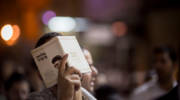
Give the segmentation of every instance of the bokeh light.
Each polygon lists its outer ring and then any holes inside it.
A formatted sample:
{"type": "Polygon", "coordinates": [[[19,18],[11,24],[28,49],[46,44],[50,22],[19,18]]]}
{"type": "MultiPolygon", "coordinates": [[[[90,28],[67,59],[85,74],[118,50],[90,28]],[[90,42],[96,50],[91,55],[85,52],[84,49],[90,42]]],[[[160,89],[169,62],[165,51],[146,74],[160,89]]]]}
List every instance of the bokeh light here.
{"type": "Polygon", "coordinates": [[[80,17],[76,17],[75,19],[76,23],[76,26],[75,31],[78,32],[82,32],[88,29],[88,20],[86,18],[80,17]]]}
{"type": "Polygon", "coordinates": [[[1,38],[6,41],[10,40],[13,35],[13,27],[9,24],[5,25],[4,25],[1,30],[1,38]]]}
{"type": "Polygon", "coordinates": [[[15,41],[19,38],[20,34],[20,29],[18,25],[13,25],[13,35],[11,39],[14,41],[15,41]]]}
{"type": "Polygon", "coordinates": [[[49,10],[45,12],[42,17],[42,22],[46,25],[48,25],[49,20],[57,15],[56,14],[54,11],[50,10],[49,10]]]}
{"type": "Polygon", "coordinates": [[[15,44],[18,39],[20,35],[20,29],[18,25],[14,25],[6,24],[8,25],[4,25],[1,30],[1,37],[5,42],[8,46],[11,46],[15,44]]]}
{"type": "Polygon", "coordinates": [[[73,18],[69,17],[54,17],[51,19],[50,20],[48,24],[48,28],[49,27],[51,31],[60,32],[71,32],[76,26],[76,22],[73,18]]]}

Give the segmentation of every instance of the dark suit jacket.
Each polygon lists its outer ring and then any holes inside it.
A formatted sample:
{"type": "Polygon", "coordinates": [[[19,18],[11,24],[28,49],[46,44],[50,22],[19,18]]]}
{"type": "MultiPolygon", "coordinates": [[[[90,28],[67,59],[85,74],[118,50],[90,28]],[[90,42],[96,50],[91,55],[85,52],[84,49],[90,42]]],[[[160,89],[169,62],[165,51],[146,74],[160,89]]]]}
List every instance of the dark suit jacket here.
{"type": "Polygon", "coordinates": [[[177,86],[174,88],[169,92],[163,96],[162,96],[159,98],[155,100],[180,100],[179,96],[178,95],[178,90],[179,86],[177,86]]]}

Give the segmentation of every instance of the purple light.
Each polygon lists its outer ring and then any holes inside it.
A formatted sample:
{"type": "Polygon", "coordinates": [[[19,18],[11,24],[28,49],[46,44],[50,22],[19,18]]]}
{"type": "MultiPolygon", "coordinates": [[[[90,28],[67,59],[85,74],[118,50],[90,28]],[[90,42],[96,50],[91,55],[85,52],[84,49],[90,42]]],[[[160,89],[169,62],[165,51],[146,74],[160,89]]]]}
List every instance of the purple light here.
{"type": "Polygon", "coordinates": [[[57,15],[56,14],[54,11],[50,10],[49,10],[45,12],[42,17],[42,22],[46,25],[48,25],[49,20],[57,15]]]}

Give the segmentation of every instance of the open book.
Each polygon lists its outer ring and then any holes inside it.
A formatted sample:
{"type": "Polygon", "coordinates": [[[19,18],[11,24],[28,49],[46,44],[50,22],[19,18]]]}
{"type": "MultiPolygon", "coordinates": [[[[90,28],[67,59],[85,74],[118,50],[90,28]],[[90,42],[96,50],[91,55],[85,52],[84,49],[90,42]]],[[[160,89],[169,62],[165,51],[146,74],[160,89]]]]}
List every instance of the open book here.
{"type": "Polygon", "coordinates": [[[73,66],[77,69],[80,70],[81,73],[84,73],[91,72],[91,70],[88,63],[87,62],[80,47],[78,42],[75,36],[59,36],[55,37],[46,43],[39,47],[31,51],[31,53],[34,59],[42,77],[45,84],[47,88],[54,86],[56,83],[57,85],[58,72],[58,68],[62,59],[62,57],[66,54],[68,54],[68,58],[67,62],[68,66],[73,66]]]}

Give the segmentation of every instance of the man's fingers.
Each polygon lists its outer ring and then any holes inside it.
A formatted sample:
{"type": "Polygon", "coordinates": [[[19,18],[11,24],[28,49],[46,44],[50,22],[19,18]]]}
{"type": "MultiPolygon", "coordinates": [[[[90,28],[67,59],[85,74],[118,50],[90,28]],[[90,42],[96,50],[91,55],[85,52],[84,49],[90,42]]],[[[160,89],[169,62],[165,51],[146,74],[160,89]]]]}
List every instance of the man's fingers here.
{"type": "Polygon", "coordinates": [[[67,81],[68,80],[71,84],[81,84],[81,81],[79,76],[74,74],[75,75],[70,75],[65,77],[67,81]]]}
{"type": "Polygon", "coordinates": [[[71,80],[78,80],[82,79],[78,76],[80,75],[74,74],[72,76],[71,74],[71,78],[70,76],[71,80]]]}
{"type": "Polygon", "coordinates": [[[70,84],[74,85],[75,90],[79,90],[79,89],[81,85],[80,77],[77,75],[72,75],[74,76],[70,75],[72,76],[67,76],[66,79],[69,83],[70,81],[70,84]]]}
{"type": "Polygon", "coordinates": [[[82,82],[78,79],[72,79],[72,77],[66,77],[66,81],[67,79],[70,83],[74,84],[76,83],[80,84],[82,82]]]}
{"type": "Polygon", "coordinates": [[[59,68],[59,73],[60,71],[61,75],[64,73],[66,66],[68,55],[69,54],[65,54],[62,59],[62,61],[59,68]]]}
{"type": "Polygon", "coordinates": [[[81,82],[80,81],[78,82],[74,82],[74,87],[77,92],[79,90],[81,86],[81,82]]]}
{"type": "Polygon", "coordinates": [[[82,76],[79,70],[71,66],[71,67],[68,68],[66,72],[66,74],[70,75],[75,74],[79,75],[80,78],[82,76]]]}

